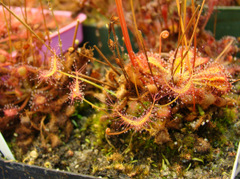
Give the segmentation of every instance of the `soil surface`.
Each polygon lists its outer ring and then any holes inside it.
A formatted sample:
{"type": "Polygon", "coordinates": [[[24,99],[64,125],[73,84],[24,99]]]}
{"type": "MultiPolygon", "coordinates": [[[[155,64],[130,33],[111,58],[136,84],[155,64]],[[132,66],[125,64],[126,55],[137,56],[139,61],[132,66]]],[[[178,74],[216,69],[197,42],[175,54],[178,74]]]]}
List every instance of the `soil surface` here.
{"type": "Polygon", "coordinates": [[[209,129],[209,126],[201,126],[197,133],[189,131],[187,136],[185,130],[175,131],[171,131],[172,142],[161,145],[156,145],[150,137],[144,132],[140,133],[131,132],[117,136],[106,137],[103,130],[102,134],[95,132],[104,128],[104,124],[101,126],[92,121],[99,119],[98,113],[86,117],[81,115],[77,118],[73,118],[75,126],[69,141],[55,148],[51,148],[50,144],[47,148],[42,148],[40,137],[37,137],[32,146],[26,154],[22,155],[21,150],[13,143],[12,148],[18,161],[28,164],[78,173],[100,177],[113,178],[207,178],[230,178],[233,165],[235,158],[240,130],[239,111],[236,118],[224,126],[223,121],[224,131],[220,132],[220,128],[209,129]]]}

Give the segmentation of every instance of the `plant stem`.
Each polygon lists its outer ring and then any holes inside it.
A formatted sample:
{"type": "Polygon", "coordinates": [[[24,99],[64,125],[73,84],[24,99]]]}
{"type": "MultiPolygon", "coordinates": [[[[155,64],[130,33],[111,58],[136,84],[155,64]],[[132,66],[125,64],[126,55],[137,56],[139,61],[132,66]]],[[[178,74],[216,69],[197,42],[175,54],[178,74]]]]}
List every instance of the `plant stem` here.
{"type": "Polygon", "coordinates": [[[79,24],[79,20],[78,18],[77,23],[75,28],[74,35],[72,45],[73,49],[75,46],[75,42],[78,30],[79,24]]]}
{"type": "Polygon", "coordinates": [[[136,66],[136,63],[134,59],[135,59],[135,55],[132,49],[132,47],[129,36],[128,31],[126,24],[126,22],[124,16],[122,5],[122,0],[115,0],[117,7],[117,11],[120,21],[122,32],[124,37],[124,41],[130,58],[131,62],[134,67],[136,66]]]}
{"type": "Polygon", "coordinates": [[[103,54],[100,50],[96,45],[92,46],[97,50],[100,55],[107,63],[113,70],[116,74],[120,76],[121,75],[116,69],[108,60],[103,54]]]}
{"type": "Polygon", "coordinates": [[[54,14],[52,5],[49,0],[48,1],[48,5],[54,20],[57,28],[58,35],[58,39],[60,51],[61,56],[63,56],[62,43],[61,37],[60,36],[59,27],[58,23],[54,14]]]}
{"type": "MultiPolygon", "coordinates": [[[[10,31],[11,25],[12,24],[9,25],[6,15],[6,14],[3,7],[2,6],[3,11],[4,19],[6,23],[7,31],[8,35],[9,39],[8,37],[9,41],[9,50],[11,55],[10,56],[11,61],[12,59],[12,42],[10,37],[11,37],[10,31]]],[[[10,22],[11,24],[11,20],[9,17],[10,22]]]]}

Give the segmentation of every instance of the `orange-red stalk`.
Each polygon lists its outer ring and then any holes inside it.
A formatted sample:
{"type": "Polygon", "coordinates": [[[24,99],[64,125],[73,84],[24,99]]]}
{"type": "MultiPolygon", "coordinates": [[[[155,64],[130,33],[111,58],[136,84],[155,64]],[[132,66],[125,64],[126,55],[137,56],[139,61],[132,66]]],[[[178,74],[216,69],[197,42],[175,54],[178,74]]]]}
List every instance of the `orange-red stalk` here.
{"type": "Polygon", "coordinates": [[[119,18],[121,26],[122,31],[124,38],[125,43],[130,59],[133,66],[136,66],[135,57],[135,55],[132,49],[132,47],[129,36],[127,28],[125,19],[122,6],[122,0],[115,0],[117,7],[117,11],[119,18]]]}

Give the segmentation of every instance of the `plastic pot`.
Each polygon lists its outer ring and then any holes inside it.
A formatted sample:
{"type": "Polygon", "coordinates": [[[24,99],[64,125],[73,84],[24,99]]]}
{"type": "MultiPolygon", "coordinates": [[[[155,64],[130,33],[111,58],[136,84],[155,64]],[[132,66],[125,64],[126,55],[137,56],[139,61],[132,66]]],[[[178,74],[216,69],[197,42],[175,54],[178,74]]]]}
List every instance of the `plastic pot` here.
{"type": "MultiPolygon", "coordinates": [[[[72,17],[72,12],[68,11],[54,11],[54,16],[58,18],[67,18],[73,21],[69,24],[59,29],[60,38],[62,42],[62,49],[63,53],[67,51],[69,47],[71,47],[73,43],[74,33],[77,25],[77,21],[79,21],[79,23],[78,30],[76,35],[75,46],[79,45],[83,40],[83,35],[82,22],[86,19],[86,15],[82,13],[80,13],[74,20],[72,17]]],[[[47,41],[46,40],[46,44],[50,44],[51,49],[55,51],[56,55],[60,55],[59,41],[58,32],[56,31],[49,35],[50,41],[49,43],[47,35],[45,38],[47,41]]],[[[31,16],[37,16],[42,15],[42,13],[41,9],[37,8],[30,8],[25,10],[30,13],[31,16]]],[[[11,10],[22,19],[23,19],[23,15],[22,15],[24,11],[21,7],[10,7],[11,10]]],[[[42,59],[47,56],[51,55],[46,46],[43,45],[40,51],[40,55],[42,56],[42,59]]],[[[52,11],[44,9],[43,12],[46,15],[51,15],[52,11]]],[[[13,52],[12,56],[16,56],[16,52],[13,52]]]]}
{"type": "Polygon", "coordinates": [[[210,31],[215,32],[215,37],[216,39],[220,39],[222,37],[227,35],[236,37],[240,37],[240,7],[238,6],[228,6],[230,7],[224,6],[220,6],[216,8],[210,19],[206,27],[207,30],[212,30],[210,31]]]}
{"type": "Polygon", "coordinates": [[[96,177],[79,174],[61,171],[49,169],[32,165],[28,165],[26,164],[9,161],[8,161],[1,159],[0,160],[0,178],[4,179],[21,178],[31,178],[38,179],[42,178],[57,179],[95,179],[96,177]]]}
{"type": "MultiPolygon", "coordinates": [[[[84,43],[86,43],[87,42],[90,47],[93,47],[93,45],[96,45],[101,51],[105,56],[112,56],[113,53],[111,51],[108,45],[108,38],[109,32],[108,27],[104,26],[98,27],[98,25],[96,24],[84,24],[83,22],[84,43]]],[[[118,38],[118,42],[121,47],[124,47],[124,52],[127,52],[122,37],[123,37],[122,33],[121,28],[120,26],[115,25],[115,31],[118,38]]],[[[135,46],[135,42],[133,34],[129,31],[129,37],[130,35],[131,44],[133,45],[133,49],[136,53],[137,51],[137,47],[135,46]]],[[[99,55],[97,52],[93,54],[95,57],[99,57],[99,55]]],[[[113,35],[111,32],[110,37],[113,41],[113,35]]]]}

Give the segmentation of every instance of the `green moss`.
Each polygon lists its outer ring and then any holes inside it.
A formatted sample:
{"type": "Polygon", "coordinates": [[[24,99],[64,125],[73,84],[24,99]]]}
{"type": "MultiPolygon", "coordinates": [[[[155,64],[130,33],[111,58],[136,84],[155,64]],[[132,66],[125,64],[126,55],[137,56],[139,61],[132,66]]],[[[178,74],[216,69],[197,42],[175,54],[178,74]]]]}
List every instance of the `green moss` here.
{"type": "Polygon", "coordinates": [[[183,145],[188,148],[190,148],[194,147],[195,139],[196,138],[192,135],[187,135],[189,136],[184,137],[183,141],[183,145]]]}
{"type": "Polygon", "coordinates": [[[105,137],[105,131],[107,127],[107,124],[110,122],[107,120],[101,120],[101,117],[106,113],[102,111],[101,111],[99,112],[98,112],[91,116],[88,120],[87,124],[89,127],[91,132],[94,133],[95,138],[94,145],[101,145],[105,137]]]}
{"type": "Polygon", "coordinates": [[[230,108],[226,107],[224,110],[224,114],[226,119],[227,124],[229,125],[237,119],[237,109],[235,108],[230,108]]]}
{"type": "Polygon", "coordinates": [[[222,134],[223,134],[227,131],[229,126],[237,119],[237,113],[235,108],[226,108],[222,111],[224,111],[224,115],[219,117],[220,118],[217,118],[214,122],[216,126],[218,131],[222,134]]]}

